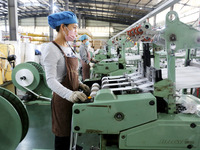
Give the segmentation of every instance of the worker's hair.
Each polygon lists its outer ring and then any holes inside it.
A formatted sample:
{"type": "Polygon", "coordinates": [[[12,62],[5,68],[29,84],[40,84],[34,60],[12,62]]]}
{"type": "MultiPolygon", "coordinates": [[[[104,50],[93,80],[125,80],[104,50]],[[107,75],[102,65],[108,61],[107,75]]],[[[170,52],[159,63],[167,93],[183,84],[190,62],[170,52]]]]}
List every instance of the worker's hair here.
{"type": "MultiPolygon", "coordinates": [[[[60,30],[60,26],[57,26],[56,29],[57,32],[61,31],[60,30]]],[[[65,26],[68,26],[68,24],[65,24],[65,26]]]]}

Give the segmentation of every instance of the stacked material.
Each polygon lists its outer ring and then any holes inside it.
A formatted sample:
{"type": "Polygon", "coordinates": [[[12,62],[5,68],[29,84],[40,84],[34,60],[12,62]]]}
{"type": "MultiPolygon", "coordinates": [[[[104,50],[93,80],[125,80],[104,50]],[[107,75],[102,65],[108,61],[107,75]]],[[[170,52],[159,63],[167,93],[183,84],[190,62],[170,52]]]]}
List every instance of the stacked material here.
{"type": "MultiPolygon", "coordinates": [[[[180,67],[178,68],[177,66],[176,71],[176,89],[179,90],[177,89],[192,88],[196,88],[200,87],[200,68],[196,67],[180,67]]],[[[167,69],[165,68],[166,69],[162,69],[162,75],[163,79],[167,78],[167,69]]]]}
{"type": "Polygon", "coordinates": [[[6,44],[0,44],[0,84],[2,84],[7,81],[10,81],[11,80],[11,76],[12,70],[11,66],[7,59],[7,58],[9,55],[13,55],[15,52],[14,46],[6,44]]]}

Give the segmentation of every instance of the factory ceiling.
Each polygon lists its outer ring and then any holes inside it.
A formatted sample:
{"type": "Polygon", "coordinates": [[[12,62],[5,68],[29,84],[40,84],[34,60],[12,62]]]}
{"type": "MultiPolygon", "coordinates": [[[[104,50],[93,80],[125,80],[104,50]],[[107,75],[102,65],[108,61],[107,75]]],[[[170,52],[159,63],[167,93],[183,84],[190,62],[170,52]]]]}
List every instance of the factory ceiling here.
{"type": "MultiPolygon", "coordinates": [[[[78,17],[80,12],[80,16],[86,19],[105,21],[113,23],[117,23],[130,25],[146,15],[147,14],[155,9],[163,3],[167,1],[168,0],[69,0],[68,3],[69,10],[75,12],[78,17]]],[[[18,10],[18,18],[20,19],[24,18],[37,17],[47,17],[50,12],[50,0],[17,0],[18,10]]],[[[54,12],[57,12],[66,10],[67,0],[53,0],[54,4],[53,8],[54,12]]],[[[8,15],[7,2],[9,0],[0,0],[0,15],[2,20],[8,15]]]]}

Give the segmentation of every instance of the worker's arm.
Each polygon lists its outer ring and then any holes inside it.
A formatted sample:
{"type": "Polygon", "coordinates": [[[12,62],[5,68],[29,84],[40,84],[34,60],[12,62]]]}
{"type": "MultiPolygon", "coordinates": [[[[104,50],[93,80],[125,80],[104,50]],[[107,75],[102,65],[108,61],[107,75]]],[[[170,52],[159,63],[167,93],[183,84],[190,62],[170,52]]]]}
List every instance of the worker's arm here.
{"type": "Polygon", "coordinates": [[[81,44],[79,52],[80,52],[80,56],[82,60],[88,64],[89,64],[90,61],[88,60],[87,51],[86,47],[82,44],[81,44]]]}
{"type": "MultiPolygon", "coordinates": [[[[57,76],[58,72],[57,74],[58,69],[63,69],[58,64],[62,62],[59,62],[63,56],[59,51],[54,45],[50,43],[50,44],[46,46],[42,54],[43,62],[44,67],[46,76],[47,83],[50,89],[57,94],[63,98],[69,100],[71,95],[72,95],[73,91],[72,91],[65,87],[60,83],[62,80],[61,78],[64,76],[57,76]]],[[[63,67],[65,67],[64,65],[63,67]]]]}

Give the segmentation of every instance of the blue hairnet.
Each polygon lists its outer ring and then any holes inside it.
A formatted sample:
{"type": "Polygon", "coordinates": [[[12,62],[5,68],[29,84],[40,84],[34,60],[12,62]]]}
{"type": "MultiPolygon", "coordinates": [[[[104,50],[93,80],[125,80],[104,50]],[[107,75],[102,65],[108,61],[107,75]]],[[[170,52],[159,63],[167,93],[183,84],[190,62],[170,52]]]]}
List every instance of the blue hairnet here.
{"type": "Polygon", "coordinates": [[[83,35],[78,39],[81,41],[86,40],[84,39],[88,39],[88,36],[84,34],[85,35],[83,35]]]}
{"type": "Polygon", "coordinates": [[[56,27],[61,25],[62,24],[71,24],[78,23],[77,18],[77,17],[73,12],[69,11],[62,11],[64,12],[60,12],[52,14],[48,16],[48,24],[49,24],[51,28],[55,29],[56,27]]]}

